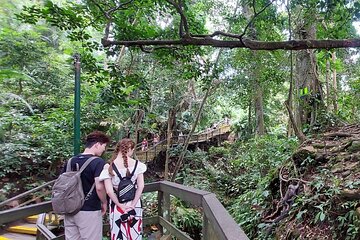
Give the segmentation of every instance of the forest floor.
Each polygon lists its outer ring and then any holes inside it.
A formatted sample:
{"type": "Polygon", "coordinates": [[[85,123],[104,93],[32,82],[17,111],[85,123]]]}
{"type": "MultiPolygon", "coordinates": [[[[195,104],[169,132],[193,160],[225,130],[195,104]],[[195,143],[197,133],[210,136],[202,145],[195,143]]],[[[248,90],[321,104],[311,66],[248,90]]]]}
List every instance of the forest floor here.
{"type": "MultiPolygon", "coordinates": [[[[303,142],[287,161],[279,168],[276,175],[270,184],[271,195],[269,199],[269,208],[262,212],[261,223],[265,226],[263,229],[268,237],[263,239],[277,239],[281,240],[292,239],[360,239],[360,124],[356,124],[330,128],[323,132],[313,135],[303,142]]],[[[162,180],[164,176],[165,154],[161,153],[154,161],[148,163],[148,171],[144,174],[147,182],[162,180]]],[[[173,172],[177,158],[170,158],[169,167],[169,172],[173,172]]]]}
{"type": "Polygon", "coordinates": [[[278,178],[274,179],[272,186],[273,195],[272,208],[264,214],[262,221],[267,224],[269,234],[275,229],[276,239],[359,239],[360,215],[360,176],[360,124],[328,129],[325,133],[314,135],[306,141],[302,143],[286,164],[279,169],[278,178]]]}

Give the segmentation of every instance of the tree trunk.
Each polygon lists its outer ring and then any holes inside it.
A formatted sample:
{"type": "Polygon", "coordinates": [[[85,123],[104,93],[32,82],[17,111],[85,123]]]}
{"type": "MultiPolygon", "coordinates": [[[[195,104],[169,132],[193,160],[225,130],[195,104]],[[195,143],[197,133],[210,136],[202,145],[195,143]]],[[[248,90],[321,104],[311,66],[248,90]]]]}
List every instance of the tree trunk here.
{"type": "Polygon", "coordinates": [[[326,108],[328,112],[330,109],[330,95],[331,97],[330,90],[329,74],[330,72],[330,62],[328,58],[326,60],[326,74],[325,78],[326,84],[326,108]]]}
{"type": "Polygon", "coordinates": [[[296,122],[290,107],[288,101],[285,101],[285,105],[288,111],[290,121],[295,132],[295,135],[299,138],[300,142],[302,142],[306,141],[306,137],[303,133],[302,130],[297,127],[296,122]]]}
{"type": "Polygon", "coordinates": [[[211,90],[211,84],[210,84],[201,103],[199,110],[198,110],[196,118],[191,130],[189,134],[188,134],[184,144],[183,150],[176,164],[174,172],[172,176],[171,181],[174,182],[176,178],[177,173],[180,168],[181,165],[184,157],[186,153],[186,151],[192,135],[195,130],[196,127],[201,115],[203,108],[211,90]]]}
{"type": "MultiPolygon", "coordinates": [[[[318,103],[322,101],[321,87],[318,78],[316,60],[314,50],[304,50],[298,52],[297,56],[296,67],[295,65],[296,73],[296,90],[299,95],[297,99],[297,106],[295,118],[297,121],[298,127],[300,130],[305,123],[311,125],[315,123],[317,116],[318,108],[322,105],[318,103]]],[[[309,24],[305,27],[298,28],[297,31],[298,38],[305,39],[316,39],[316,31],[314,23],[309,24]]],[[[304,19],[308,21],[312,20],[304,19]]]]}
{"type": "MultiPolygon", "coordinates": [[[[213,85],[213,81],[212,79],[208,87],[207,91],[206,91],[201,103],[191,130],[187,136],[187,137],[184,144],[183,150],[176,164],[174,172],[172,176],[171,181],[174,182],[176,178],[177,173],[180,168],[181,165],[184,157],[186,153],[187,148],[190,141],[191,137],[195,130],[201,115],[202,111],[207,99],[210,94],[213,85]]],[[[221,54],[222,54],[222,50],[221,49],[218,53],[217,57],[214,64],[214,69],[216,68],[221,54]]],[[[214,90],[212,93],[213,93],[216,91],[214,90]]]]}
{"type": "Polygon", "coordinates": [[[144,115],[144,111],[139,109],[139,110],[136,111],[135,123],[135,127],[133,139],[136,143],[140,142],[138,134],[138,131],[139,127],[144,115]]]}
{"type": "Polygon", "coordinates": [[[293,53],[291,50],[290,55],[290,80],[288,96],[287,102],[287,106],[286,106],[288,111],[289,117],[287,129],[287,135],[288,137],[292,136],[294,130],[297,128],[297,131],[301,131],[302,134],[301,128],[300,130],[296,121],[296,120],[293,115],[293,92],[294,86],[293,88],[294,83],[293,78],[293,53]]]}
{"type": "Polygon", "coordinates": [[[252,100],[249,100],[248,109],[248,134],[250,135],[252,132],[252,126],[251,122],[252,118],[252,100]]]}
{"type": "Polygon", "coordinates": [[[166,180],[168,179],[169,171],[169,156],[171,145],[172,133],[173,119],[175,114],[174,114],[175,112],[173,108],[171,108],[170,110],[169,108],[168,115],[167,132],[167,145],[166,156],[165,165],[164,176],[164,180],[166,180]]]}
{"type": "Polygon", "coordinates": [[[332,60],[334,65],[333,72],[333,103],[334,113],[336,114],[338,112],[337,99],[337,85],[336,70],[335,66],[336,60],[336,52],[333,52],[332,55],[332,60]]]}
{"type": "Polygon", "coordinates": [[[262,88],[256,79],[255,84],[255,101],[254,99],[255,104],[255,108],[256,126],[256,135],[261,136],[265,134],[264,114],[263,107],[263,92],[262,88]]]}
{"type": "MultiPolygon", "coordinates": [[[[259,61],[257,61],[257,53],[256,51],[252,51],[252,55],[254,60],[254,67],[253,65],[251,72],[252,70],[251,76],[253,76],[253,91],[254,95],[253,99],[255,108],[255,124],[256,122],[255,130],[255,134],[259,136],[264,135],[265,133],[264,115],[263,106],[263,90],[260,82],[259,81],[259,75],[258,73],[260,68],[262,67],[259,61]]],[[[244,4],[243,7],[243,14],[248,21],[252,21],[251,20],[254,14],[253,10],[248,4],[244,4]]],[[[249,32],[248,34],[250,38],[255,40],[257,39],[257,35],[256,30],[253,24],[252,23],[249,27],[249,32]]]]}

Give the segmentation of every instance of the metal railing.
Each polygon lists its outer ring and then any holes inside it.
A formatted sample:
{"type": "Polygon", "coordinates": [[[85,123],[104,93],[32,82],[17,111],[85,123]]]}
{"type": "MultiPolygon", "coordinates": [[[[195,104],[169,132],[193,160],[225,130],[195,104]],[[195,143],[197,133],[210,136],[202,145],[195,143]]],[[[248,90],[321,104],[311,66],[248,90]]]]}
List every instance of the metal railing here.
{"type": "MultiPolygon", "coordinates": [[[[170,195],[178,198],[194,206],[202,208],[203,219],[202,230],[204,240],[247,240],[247,237],[240,227],[229,214],[213,193],[208,192],[185,186],[176,183],[164,181],[145,184],[144,193],[157,192],[158,210],[157,215],[146,218],[144,218],[144,225],[158,224],[173,236],[180,240],[191,240],[190,236],[177,228],[171,222],[170,201],[170,195]]],[[[17,220],[22,219],[28,216],[52,211],[51,201],[35,204],[28,206],[10,209],[0,212],[0,224],[8,223],[17,220]]],[[[42,225],[38,224],[40,234],[43,239],[61,239],[63,236],[56,236],[53,234],[42,225]]]]}

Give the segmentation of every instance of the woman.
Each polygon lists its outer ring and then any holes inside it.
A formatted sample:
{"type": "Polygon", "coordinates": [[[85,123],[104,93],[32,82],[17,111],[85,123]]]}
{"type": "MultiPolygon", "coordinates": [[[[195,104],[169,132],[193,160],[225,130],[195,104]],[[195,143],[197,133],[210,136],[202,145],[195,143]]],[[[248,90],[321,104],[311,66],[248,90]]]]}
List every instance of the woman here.
{"type": "Polygon", "coordinates": [[[125,138],[119,141],[110,160],[110,163],[105,165],[103,170],[100,176],[100,180],[104,180],[106,191],[110,199],[109,209],[111,233],[111,240],[126,240],[131,239],[142,240],[142,210],[140,198],[144,187],[144,178],[143,174],[146,170],[146,165],[131,158],[136,144],[130,139],[125,138]],[[116,193],[120,180],[120,179],[116,171],[121,174],[121,178],[129,177],[136,187],[136,190],[134,199],[126,202],[120,203],[116,193]]]}
{"type": "Polygon", "coordinates": [[[153,139],[153,144],[154,146],[158,144],[159,142],[159,135],[156,133],[155,132],[153,139]]]}
{"type": "Polygon", "coordinates": [[[143,151],[147,150],[148,146],[148,142],[146,138],[144,138],[142,142],[142,151],[143,151]]]}

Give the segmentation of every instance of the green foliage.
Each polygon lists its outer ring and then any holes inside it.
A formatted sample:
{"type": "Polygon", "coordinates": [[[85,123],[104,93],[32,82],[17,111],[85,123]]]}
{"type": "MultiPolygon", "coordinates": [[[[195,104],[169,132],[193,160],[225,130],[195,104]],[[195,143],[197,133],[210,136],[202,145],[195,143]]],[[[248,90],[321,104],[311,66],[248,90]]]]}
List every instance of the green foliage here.
{"type": "MultiPolygon", "coordinates": [[[[280,165],[287,160],[297,144],[294,138],[285,138],[288,117],[283,104],[287,97],[290,79],[290,63],[288,51],[253,51],[241,49],[222,49],[218,61],[214,60],[218,50],[205,47],[181,46],[175,48],[145,49],[151,52],[145,54],[138,49],[119,46],[104,48],[101,43],[105,27],[111,17],[110,38],[114,40],[165,39],[178,39],[180,18],[174,7],[166,0],[138,0],[123,2],[119,9],[116,1],[55,1],[25,2],[5,0],[0,14],[9,18],[1,18],[0,47],[0,159],[1,197],[32,187],[34,181],[54,178],[60,165],[72,154],[73,94],[73,73],[71,56],[75,51],[81,54],[82,71],[81,130],[83,135],[95,129],[106,131],[116,139],[138,127],[142,134],[153,132],[165,133],[169,109],[176,112],[174,128],[186,134],[190,130],[205,90],[212,87],[211,95],[205,105],[197,131],[205,129],[227,116],[231,117],[238,140],[235,144],[227,143],[220,147],[211,147],[208,152],[199,151],[186,153],[183,170],[176,179],[184,184],[215,193],[236,220],[251,238],[264,238],[264,225],[259,222],[264,211],[269,210],[273,190],[271,184],[280,165]],[[267,136],[254,138],[255,121],[254,114],[254,100],[259,94],[260,88],[267,136]],[[13,12],[22,21],[18,23],[13,12]],[[138,119],[140,111],[144,117],[138,119]]],[[[354,201],[340,204],[334,200],[339,190],[338,179],[331,179],[334,185],[330,188],[325,177],[331,173],[324,173],[310,187],[319,194],[302,194],[295,201],[293,213],[298,221],[305,220],[314,225],[333,223],[334,239],[347,235],[349,239],[357,239],[359,235],[359,222],[354,201]],[[341,214],[334,217],[332,209],[341,214]]],[[[219,29],[226,32],[242,33],[252,17],[266,5],[268,1],[255,1],[229,2],[200,0],[196,1],[183,1],[183,8],[191,34],[208,34],[219,29]],[[246,7],[249,11],[247,17],[243,12],[246,7]]],[[[316,37],[324,39],[357,37],[352,21],[358,19],[360,4],[356,2],[296,0],[290,2],[292,30],[304,28],[301,24],[307,21],[315,23],[316,37]]],[[[358,50],[352,49],[348,51],[337,50],[337,62],[330,62],[330,69],[338,72],[338,112],[321,111],[314,126],[302,126],[310,132],[335,125],[343,120],[355,123],[359,121],[360,93],[358,50]]],[[[283,1],[276,1],[256,17],[244,37],[265,41],[277,41],[287,39],[288,23],[283,1]]],[[[199,235],[202,220],[201,211],[175,199],[173,203],[173,222],[179,227],[195,236],[199,235]]],[[[330,59],[330,50],[316,52],[319,79],[323,84],[326,71],[326,61],[330,59]]],[[[156,211],[156,194],[144,194],[146,213],[151,217],[156,211]]],[[[183,146],[179,145],[171,150],[170,155],[173,159],[180,154],[183,146]]],[[[312,157],[303,162],[304,166],[317,167],[312,157]]],[[[346,182],[346,188],[358,188],[358,182],[346,182]]],[[[215,39],[229,39],[218,35],[215,39]]]]}
{"type": "Polygon", "coordinates": [[[200,209],[192,208],[176,198],[172,198],[171,201],[172,208],[171,213],[171,221],[180,229],[190,234],[191,237],[194,238],[198,239],[202,228],[202,224],[203,220],[202,215],[200,209]]]}
{"type": "Polygon", "coordinates": [[[285,139],[274,135],[260,138],[256,138],[246,141],[239,141],[232,145],[226,145],[219,147],[211,147],[208,152],[197,151],[189,155],[190,162],[187,162],[181,174],[184,184],[208,191],[216,193],[218,198],[227,208],[231,214],[244,230],[250,238],[258,237],[261,232],[263,226],[259,225],[261,216],[266,209],[270,207],[268,204],[271,193],[270,184],[272,180],[276,175],[276,170],[278,166],[288,159],[298,144],[295,139],[285,139]]]}
{"type": "MultiPolygon", "coordinates": [[[[326,225],[331,226],[331,230],[333,234],[333,239],[358,239],[360,235],[359,228],[359,217],[356,213],[356,209],[358,205],[357,201],[350,201],[339,197],[342,180],[336,176],[329,170],[319,167],[316,169],[317,173],[311,183],[310,190],[302,192],[295,200],[295,203],[292,205],[290,215],[295,215],[295,219],[299,223],[307,222],[310,227],[326,225]]],[[[358,186],[359,182],[348,182],[349,186],[345,184],[347,188],[356,187],[358,186]]]]}

